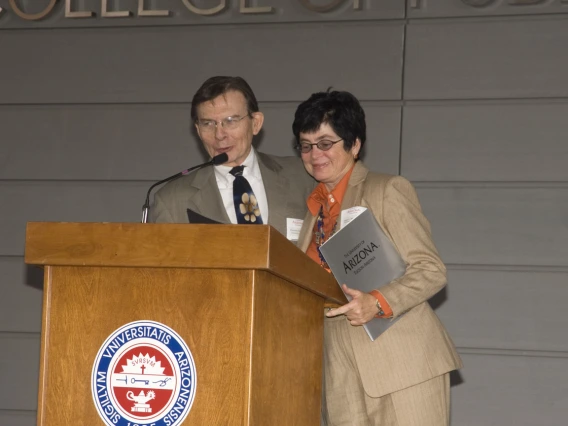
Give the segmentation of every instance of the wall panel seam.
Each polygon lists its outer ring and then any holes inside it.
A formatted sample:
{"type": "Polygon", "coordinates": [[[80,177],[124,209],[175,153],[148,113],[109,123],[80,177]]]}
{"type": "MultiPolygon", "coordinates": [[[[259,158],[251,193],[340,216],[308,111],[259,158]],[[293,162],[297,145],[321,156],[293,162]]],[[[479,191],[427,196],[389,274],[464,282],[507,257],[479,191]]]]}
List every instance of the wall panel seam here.
{"type": "Polygon", "coordinates": [[[538,358],[568,358],[568,351],[555,351],[537,350],[515,349],[484,348],[463,347],[457,346],[458,352],[461,354],[485,356],[496,356],[515,357],[538,358]]]}
{"type": "MultiPolygon", "coordinates": [[[[7,414],[19,415],[24,414],[30,414],[34,416],[36,415],[37,411],[38,410],[34,410],[14,409],[8,409],[0,408],[0,413],[7,414]]],[[[8,426],[10,425],[5,425],[8,426]]]]}
{"type": "MultiPolygon", "coordinates": [[[[513,106],[524,105],[541,105],[568,104],[568,96],[552,96],[516,97],[512,96],[510,97],[476,98],[421,98],[403,97],[403,99],[360,99],[361,104],[369,106],[402,107],[447,106],[464,106],[509,105],[513,106]]],[[[87,107],[94,106],[130,106],[134,105],[143,106],[191,106],[191,99],[181,101],[118,101],[114,102],[104,101],[78,102],[0,102],[0,107],[16,108],[35,107],[64,107],[69,106],[78,107],[83,106],[87,107]]],[[[263,99],[259,97],[258,100],[259,104],[266,105],[290,106],[295,107],[306,99],[289,100],[267,99],[263,99]]],[[[404,79],[402,82],[404,88],[404,79]]]]}
{"type": "MultiPolygon", "coordinates": [[[[415,187],[420,189],[451,188],[473,188],[496,189],[539,189],[568,188],[568,181],[540,181],[536,182],[514,181],[423,181],[411,179],[415,187]]],[[[58,179],[48,178],[24,179],[18,178],[14,179],[0,178],[0,185],[5,184],[9,185],[18,183],[31,184],[62,183],[62,184],[85,183],[102,183],[106,184],[123,183],[129,184],[146,183],[153,183],[156,179],[58,179]]]]}
{"type": "MultiPolygon", "coordinates": [[[[116,22],[107,25],[101,24],[97,25],[63,26],[58,22],[49,27],[45,26],[37,27],[4,27],[0,26],[0,31],[8,32],[43,31],[59,30],[68,31],[95,30],[119,30],[136,29],[191,28],[230,27],[256,27],[267,27],[271,28],[280,27],[289,27],[294,30],[300,26],[329,25],[335,26],[339,24],[354,25],[358,26],[380,24],[385,27],[406,24],[408,19],[398,17],[396,18],[343,19],[307,20],[294,20],[255,22],[209,22],[205,23],[179,22],[169,22],[162,24],[157,23],[145,24],[139,24],[134,22],[135,18],[130,18],[134,23],[123,25],[116,22]]],[[[97,17],[98,22],[110,19],[97,17]]]]}
{"type": "MultiPolygon", "coordinates": [[[[535,265],[525,264],[521,265],[503,264],[487,264],[465,263],[453,263],[449,262],[444,264],[448,270],[463,271],[492,271],[507,272],[548,273],[556,273],[563,274],[568,273],[568,266],[560,265],[535,265]]],[[[0,254],[0,261],[3,259],[10,260],[19,258],[23,263],[24,259],[24,256],[20,254],[8,254],[0,254]]]]}
{"type": "Polygon", "coordinates": [[[407,25],[406,23],[403,29],[402,39],[402,47],[401,58],[402,62],[401,67],[401,86],[400,91],[402,104],[399,112],[400,116],[399,133],[399,141],[398,164],[398,174],[400,175],[402,171],[403,148],[404,132],[404,120],[405,94],[405,72],[407,60],[406,56],[407,52],[406,48],[407,40],[407,25]]]}
{"type": "Polygon", "coordinates": [[[22,339],[39,339],[42,333],[38,332],[22,332],[0,331],[0,340],[5,339],[15,339],[13,338],[22,339]]]}
{"type": "MultiPolygon", "coordinates": [[[[35,108],[40,107],[57,107],[62,108],[71,106],[74,107],[87,107],[98,106],[102,107],[139,106],[143,107],[150,106],[161,106],[165,107],[174,106],[183,106],[189,108],[191,105],[191,100],[186,101],[132,101],[110,102],[106,101],[80,102],[42,102],[32,103],[28,102],[22,103],[2,103],[0,100],[0,108],[18,108],[23,109],[27,107],[31,107],[35,108]]],[[[359,101],[363,106],[378,107],[404,107],[405,101],[398,99],[364,99],[359,101]]],[[[290,100],[261,99],[263,98],[257,98],[261,111],[263,106],[272,106],[296,107],[306,99],[290,100]]],[[[568,104],[568,98],[566,100],[568,104]]]]}
{"type": "Polygon", "coordinates": [[[482,106],[491,105],[497,105],[501,106],[506,105],[516,106],[521,105],[543,105],[564,104],[568,103],[568,97],[564,96],[555,96],[513,97],[473,98],[404,98],[404,106],[413,107],[417,106],[421,107],[426,106],[473,106],[478,105],[482,106]]]}
{"type": "Polygon", "coordinates": [[[566,7],[566,11],[558,12],[528,13],[483,15],[471,16],[457,15],[422,17],[407,17],[408,24],[415,25],[444,24],[451,23],[500,23],[504,23],[526,21],[542,21],[565,20],[568,18],[568,7],[566,7]]]}
{"type": "MultiPolygon", "coordinates": [[[[538,273],[542,272],[549,273],[556,273],[563,274],[568,273],[568,266],[558,265],[529,265],[525,264],[521,265],[499,264],[482,264],[450,263],[445,263],[446,268],[449,270],[478,271],[489,271],[512,272],[519,272],[538,273]]],[[[567,281],[566,285],[568,285],[567,281]]]]}
{"type": "MultiPolygon", "coordinates": [[[[52,26],[0,27],[0,31],[8,32],[43,31],[57,30],[76,31],[98,29],[96,30],[138,29],[183,28],[236,27],[258,27],[267,26],[296,27],[300,25],[330,25],[345,24],[349,25],[374,24],[382,24],[386,26],[403,24],[420,25],[458,23],[500,23],[505,22],[566,20],[568,16],[568,6],[566,11],[556,12],[496,14],[492,15],[471,16],[457,15],[422,17],[417,16],[384,18],[297,20],[292,19],[279,21],[249,22],[181,22],[172,21],[161,23],[141,23],[134,18],[129,18],[132,23],[124,24],[117,22],[104,22],[105,18],[98,17],[93,18],[98,24],[88,24],[72,26],[60,25],[67,19],[59,16],[60,22],[53,23],[52,26]]],[[[34,25],[26,22],[22,24],[34,25]]]]}
{"type": "Polygon", "coordinates": [[[148,183],[150,184],[156,181],[156,179],[62,179],[38,178],[36,179],[0,179],[0,184],[12,184],[17,183],[34,184],[55,183],[62,184],[85,183],[102,183],[106,184],[121,183],[148,183]]]}
{"type": "Polygon", "coordinates": [[[539,189],[562,188],[568,188],[568,181],[486,181],[431,181],[411,179],[416,188],[476,188],[499,189],[539,189]]]}
{"type": "Polygon", "coordinates": [[[3,258],[9,259],[20,258],[22,259],[23,262],[24,256],[20,255],[10,254],[0,254],[0,261],[3,258]]]}

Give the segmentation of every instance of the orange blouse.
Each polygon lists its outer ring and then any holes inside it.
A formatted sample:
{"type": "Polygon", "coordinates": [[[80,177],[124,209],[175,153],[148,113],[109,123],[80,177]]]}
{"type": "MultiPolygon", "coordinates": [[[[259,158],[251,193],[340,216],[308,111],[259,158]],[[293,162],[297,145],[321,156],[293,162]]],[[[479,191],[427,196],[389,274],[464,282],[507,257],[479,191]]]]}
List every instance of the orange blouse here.
{"type": "MultiPolygon", "coordinates": [[[[326,241],[336,230],[337,224],[341,211],[341,206],[353,168],[351,168],[332,191],[328,191],[325,185],[320,182],[309,196],[307,202],[307,206],[310,212],[314,216],[318,216],[321,209],[323,218],[323,231],[326,241]]],[[[312,239],[306,253],[312,260],[325,267],[329,271],[328,265],[324,265],[320,257],[316,240],[316,234],[318,230],[317,220],[314,226],[312,239]]],[[[387,318],[392,316],[392,310],[383,295],[378,290],[374,290],[370,293],[377,298],[384,312],[383,317],[387,318]]]]}

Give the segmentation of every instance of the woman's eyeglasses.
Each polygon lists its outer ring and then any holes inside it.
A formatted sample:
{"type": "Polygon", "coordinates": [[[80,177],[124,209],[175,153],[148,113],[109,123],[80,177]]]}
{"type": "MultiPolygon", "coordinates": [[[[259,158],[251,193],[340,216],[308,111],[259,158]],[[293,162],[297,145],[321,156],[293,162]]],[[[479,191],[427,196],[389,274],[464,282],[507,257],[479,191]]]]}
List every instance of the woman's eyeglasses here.
{"type": "Polygon", "coordinates": [[[327,151],[331,149],[333,145],[343,140],[344,139],[340,139],[335,141],[325,140],[326,139],[318,141],[317,143],[301,142],[294,147],[302,153],[309,153],[313,148],[313,146],[317,146],[318,149],[322,151],[327,151]]]}

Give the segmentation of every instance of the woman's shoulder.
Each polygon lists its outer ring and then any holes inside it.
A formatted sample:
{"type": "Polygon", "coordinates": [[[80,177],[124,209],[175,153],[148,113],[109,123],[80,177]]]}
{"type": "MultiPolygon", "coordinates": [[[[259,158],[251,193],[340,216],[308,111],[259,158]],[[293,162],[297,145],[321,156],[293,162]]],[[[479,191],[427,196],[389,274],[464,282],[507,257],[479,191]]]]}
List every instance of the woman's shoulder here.
{"type": "Polygon", "coordinates": [[[371,186],[375,186],[399,185],[406,185],[411,184],[409,180],[403,176],[377,172],[368,171],[370,172],[367,175],[365,180],[367,185],[371,186]]]}
{"type": "Polygon", "coordinates": [[[369,172],[366,177],[363,190],[363,196],[367,199],[382,199],[389,194],[397,193],[410,194],[415,194],[415,189],[412,183],[406,178],[402,176],[383,173],[369,172]]]}

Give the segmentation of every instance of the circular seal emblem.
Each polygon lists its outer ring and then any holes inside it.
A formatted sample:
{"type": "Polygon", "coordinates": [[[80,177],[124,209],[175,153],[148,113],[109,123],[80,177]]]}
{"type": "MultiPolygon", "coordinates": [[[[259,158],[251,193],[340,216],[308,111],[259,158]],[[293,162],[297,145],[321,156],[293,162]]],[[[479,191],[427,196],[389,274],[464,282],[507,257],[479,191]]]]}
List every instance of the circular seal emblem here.
{"type": "Polygon", "coordinates": [[[110,426],[175,426],[180,424],[189,413],[195,396],[196,384],[196,375],[195,366],[191,352],[183,340],[175,331],[161,323],[149,321],[135,321],[122,326],[111,334],[100,348],[94,363],[91,380],[92,395],[98,412],[103,421],[110,426]]]}

